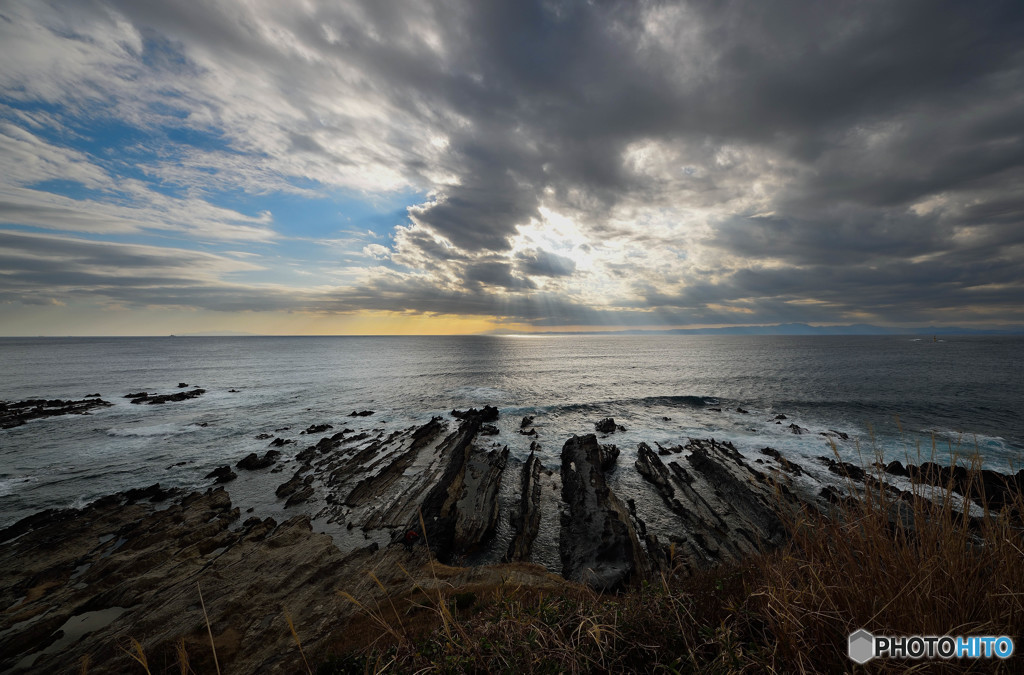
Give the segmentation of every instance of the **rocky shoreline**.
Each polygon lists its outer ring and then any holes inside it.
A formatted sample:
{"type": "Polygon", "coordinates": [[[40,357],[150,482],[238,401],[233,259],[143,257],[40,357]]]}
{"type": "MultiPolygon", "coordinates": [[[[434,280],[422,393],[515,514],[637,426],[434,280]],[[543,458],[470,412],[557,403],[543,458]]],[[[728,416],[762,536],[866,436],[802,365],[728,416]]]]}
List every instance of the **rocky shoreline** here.
{"type": "MultiPolygon", "coordinates": [[[[1010,476],[987,470],[980,485],[969,484],[961,468],[893,463],[866,469],[825,457],[801,464],[767,447],[749,459],[728,442],[695,438],[669,448],[640,442],[634,454],[610,442],[622,427],[610,418],[595,422],[597,433],[575,435],[562,442],[558,466],[544,467],[536,440],[526,461],[515,460],[498,438],[498,411],[490,406],[436,417],[423,424],[396,431],[340,429],[323,422],[311,424],[300,435],[326,434],[301,450],[295,439],[273,438],[270,449],[209,473],[209,490],[189,493],[153,487],[110,495],[80,510],[46,510],[0,531],[0,671],[72,670],[88,657],[91,672],[120,672],[131,663],[123,648],[131,637],[141,642],[152,663],[174,664],[175,643],[182,639],[197,668],[210,658],[204,603],[222,672],[292,672],[298,654],[284,616],[287,611],[308,655],[322,658],[350,643],[345,627],[357,609],[337,591],[368,600],[381,592],[403,593],[434,584],[463,585],[510,578],[527,587],[558,587],[562,578],[612,592],[671,568],[683,574],[734,561],[785,542],[784,515],[804,508],[831,514],[837,502],[854,497],[866,484],[892,493],[893,519],[918,496],[907,490],[911,478],[928,485],[951,485],[984,508],[1001,509],[1008,486],[1024,490],[1024,470],[1010,476]],[[261,479],[289,516],[280,520],[243,514],[228,492],[242,473],[261,479]],[[533,563],[543,542],[556,545],[561,578],[533,563]],[[624,474],[633,478],[629,494],[616,487],[624,474]],[[445,563],[440,581],[429,558],[445,563]],[[497,568],[477,564],[505,560],[497,568]],[[366,576],[371,569],[381,585],[366,576]]],[[[2,409],[79,412],[88,400],[15,406],[2,409]]],[[[532,417],[519,424],[521,433],[535,432],[532,417]]],[[[372,411],[353,411],[353,417],[371,417],[372,411]]]]}

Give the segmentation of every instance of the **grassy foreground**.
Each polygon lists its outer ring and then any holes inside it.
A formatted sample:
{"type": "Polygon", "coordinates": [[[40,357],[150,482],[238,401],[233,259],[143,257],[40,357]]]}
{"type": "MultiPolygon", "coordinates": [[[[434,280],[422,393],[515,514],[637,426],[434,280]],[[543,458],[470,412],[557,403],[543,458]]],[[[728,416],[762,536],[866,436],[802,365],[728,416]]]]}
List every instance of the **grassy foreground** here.
{"type": "Polygon", "coordinates": [[[948,486],[915,485],[909,493],[896,494],[869,477],[860,499],[840,500],[828,516],[812,510],[785,513],[791,539],[783,548],[761,554],[740,564],[693,572],[677,568],[619,595],[600,595],[570,583],[556,591],[540,591],[503,584],[469,590],[455,587],[360,605],[360,616],[351,623],[352,642],[336,646],[334,657],[300,670],[324,675],[370,672],[499,672],[516,673],[633,672],[706,673],[737,672],[905,672],[910,665],[927,672],[1021,672],[1021,628],[1024,624],[1024,542],[1021,534],[1024,499],[1018,491],[998,515],[974,506],[975,517],[962,517],[971,504],[948,486]],[[847,636],[859,627],[881,635],[1010,635],[1017,645],[1017,655],[1008,660],[873,660],[863,670],[847,658],[847,636]]]}

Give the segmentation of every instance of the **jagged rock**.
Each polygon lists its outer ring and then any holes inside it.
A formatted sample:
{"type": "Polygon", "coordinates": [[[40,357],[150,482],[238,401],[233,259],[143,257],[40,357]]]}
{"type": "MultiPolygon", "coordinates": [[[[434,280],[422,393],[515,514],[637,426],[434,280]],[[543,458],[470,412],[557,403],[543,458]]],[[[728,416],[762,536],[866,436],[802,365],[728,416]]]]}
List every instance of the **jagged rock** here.
{"type": "Polygon", "coordinates": [[[784,414],[777,414],[774,419],[777,420],[785,420],[789,418],[784,414]]]}
{"type": "Polygon", "coordinates": [[[453,537],[453,547],[457,553],[474,553],[493,536],[498,518],[498,492],[510,449],[506,446],[501,450],[493,450],[489,452],[474,451],[469,454],[462,480],[462,495],[456,504],[456,513],[453,537]]]}
{"type": "Polygon", "coordinates": [[[465,411],[452,410],[450,414],[457,419],[468,419],[471,417],[475,417],[479,418],[481,422],[492,422],[499,419],[499,412],[497,408],[486,404],[480,411],[475,408],[471,408],[465,411]]]}
{"type": "Polygon", "coordinates": [[[785,458],[776,450],[770,447],[766,447],[760,450],[761,454],[771,457],[777,461],[782,469],[794,475],[798,476],[803,474],[803,469],[798,465],[785,458]]]}
{"type": "Polygon", "coordinates": [[[204,477],[207,479],[214,478],[216,479],[215,483],[221,484],[229,482],[237,478],[237,474],[233,471],[229,465],[224,465],[213,470],[204,477]]]}
{"type": "Polygon", "coordinates": [[[906,477],[910,475],[901,462],[897,460],[893,460],[884,467],[885,472],[894,475],[906,477]]]}
{"type": "Polygon", "coordinates": [[[146,392],[138,392],[136,393],[130,393],[124,396],[124,398],[129,399],[141,398],[145,398],[150,395],[146,392]]]}
{"type": "Polygon", "coordinates": [[[148,500],[154,503],[158,503],[166,500],[179,492],[175,489],[164,489],[157,483],[145,488],[141,488],[129,489],[123,493],[128,502],[132,503],[143,500],[148,500]]]}
{"type": "Polygon", "coordinates": [[[282,447],[286,445],[295,443],[295,441],[291,439],[285,439],[278,437],[268,444],[272,447],[282,447]]]}
{"type": "Polygon", "coordinates": [[[278,486],[275,491],[275,495],[279,498],[287,498],[296,492],[299,488],[310,484],[313,479],[313,475],[303,476],[302,470],[295,472],[292,478],[278,486]]]}
{"type": "Polygon", "coordinates": [[[790,424],[788,428],[792,431],[793,434],[800,435],[805,431],[800,427],[794,423],[790,424]]]}
{"type": "Polygon", "coordinates": [[[671,421],[671,418],[666,416],[662,416],[662,421],[668,422],[666,421],[671,421]]]}
{"type": "Polygon", "coordinates": [[[281,452],[276,450],[268,450],[261,459],[256,453],[251,453],[236,464],[237,468],[248,470],[257,470],[269,467],[274,464],[281,455],[281,452]]]}
{"type": "Polygon", "coordinates": [[[267,433],[261,433],[255,436],[256,441],[257,440],[263,440],[270,439],[274,437],[273,434],[267,433]]]}
{"type": "Polygon", "coordinates": [[[626,431],[624,426],[616,424],[615,419],[608,417],[596,422],[594,426],[596,431],[607,434],[617,431],[626,431]]]}
{"type": "Polygon", "coordinates": [[[744,409],[740,407],[737,407],[736,410],[737,413],[745,414],[749,414],[749,411],[744,409]]]}
{"type": "MultiPolygon", "coordinates": [[[[467,416],[457,432],[447,440],[450,447],[448,462],[440,479],[430,490],[422,502],[421,511],[427,530],[427,539],[432,549],[442,562],[450,561],[454,555],[475,553],[493,536],[498,514],[498,493],[501,478],[508,456],[508,448],[487,452],[474,447],[471,442],[481,424],[481,414],[467,416]]],[[[408,529],[418,529],[418,518],[411,522],[408,529]]]]}
{"type": "Polygon", "coordinates": [[[520,429],[525,429],[533,424],[535,416],[526,415],[522,419],[520,425],[520,429]]]}
{"type": "Polygon", "coordinates": [[[564,576],[568,579],[586,583],[597,590],[613,590],[626,584],[635,575],[644,576],[648,568],[646,559],[627,511],[605,482],[603,467],[614,464],[615,458],[605,454],[615,446],[601,446],[593,434],[574,436],[564,443],[561,456],[562,498],[567,505],[567,511],[562,514],[559,546],[564,576]]]}
{"type": "Polygon", "coordinates": [[[496,426],[489,424],[482,424],[479,433],[482,435],[492,436],[490,435],[497,435],[501,432],[499,430],[496,426]]]}
{"type": "Polygon", "coordinates": [[[69,414],[87,414],[94,408],[108,407],[113,404],[101,399],[88,397],[82,400],[32,399],[14,402],[0,401],[0,428],[6,429],[19,426],[30,420],[69,414]]]}
{"type": "Polygon", "coordinates": [[[314,495],[314,488],[308,484],[304,484],[287,499],[285,504],[285,508],[292,507],[305,502],[314,495]]]}
{"type": "Polygon", "coordinates": [[[300,434],[318,434],[334,427],[330,424],[325,423],[323,424],[315,424],[311,425],[306,429],[300,432],[300,434]]]}
{"type": "Polygon", "coordinates": [[[540,506],[541,489],[540,476],[542,466],[534,451],[540,448],[534,441],[531,445],[531,452],[522,470],[519,506],[512,515],[511,522],[514,533],[505,557],[505,561],[522,561],[529,560],[534,542],[539,529],[541,513],[540,506]]]}
{"type": "MultiPolygon", "coordinates": [[[[478,431],[481,423],[480,415],[467,415],[457,431],[446,440],[448,446],[448,460],[441,476],[424,498],[420,509],[430,547],[442,562],[450,561],[454,553],[454,533],[459,498],[462,494],[463,481],[467,460],[472,447],[472,440],[478,431]]],[[[413,518],[406,529],[419,529],[419,518],[413,518]]]]}
{"type": "Polygon", "coordinates": [[[703,477],[713,488],[716,498],[720,500],[719,515],[726,522],[733,521],[731,529],[752,545],[753,549],[780,545],[785,537],[785,529],[778,515],[779,504],[775,493],[776,483],[747,464],[731,444],[717,443],[713,440],[699,443],[692,442],[687,445],[691,452],[686,459],[693,469],[703,477]]]}
{"type": "Polygon", "coordinates": [[[638,446],[638,455],[634,466],[642,476],[652,483],[661,496],[668,501],[674,498],[674,492],[669,484],[669,474],[666,468],[654,453],[647,443],[641,442],[638,446]]]}
{"type": "Polygon", "coordinates": [[[656,442],[655,443],[658,448],[658,454],[662,456],[667,456],[671,454],[678,454],[682,452],[683,448],[679,445],[671,446],[667,448],[663,447],[661,444],[656,442]]]}
{"type": "MultiPolygon", "coordinates": [[[[404,450],[386,454],[379,462],[384,466],[358,482],[341,503],[354,508],[380,502],[380,495],[393,493],[395,486],[404,480],[407,486],[406,474],[424,448],[428,446],[446,430],[447,426],[441,417],[433,417],[429,422],[406,433],[395,432],[385,441],[408,443],[404,450]]],[[[409,503],[410,495],[400,495],[390,503],[381,505],[367,521],[366,526],[398,523],[413,505],[409,503]]],[[[351,471],[377,454],[381,445],[377,440],[362,451],[351,457],[335,469],[332,480],[344,480],[351,471]]],[[[473,425],[474,433],[479,425],[473,425]]],[[[349,438],[347,442],[363,434],[349,438]]]]}
{"type": "Polygon", "coordinates": [[[185,388],[189,386],[188,384],[183,382],[179,382],[177,386],[179,387],[177,388],[185,388]]]}
{"type": "Polygon", "coordinates": [[[847,462],[839,462],[827,456],[821,456],[817,459],[827,466],[829,471],[837,475],[849,478],[856,481],[864,481],[866,474],[862,468],[847,462]]]}
{"type": "Polygon", "coordinates": [[[931,462],[926,462],[918,466],[910,464],[906,466],[907,473],[913,480],[941,487],[949,486],[959,494],[970,497],[979,506],[997,509],[1013,504],[1016,495],[1024,491],[1024,468],[1015,474],[1007,475],[988,469],[981,469],[973,481],[968,469],[962,466],[945,467],[931,462]]]}
{"type": "Polygon", "coordinates": [[[352,417],[364,417],[373,415],[374,411],[367,410],[359,411],[354,410],[347,416],[352,417]]]}
{"type": "Polygon", "coordinates": [[[240,393],[239,390],[232,388],[227,391],[230,393],[240,393]]]}
{"type": "Polygon", "coordinates": [[[162,395],[156,394],[150,395],[145,393],[134,395],[129,395],[132,404],[140,404],[144,403],[149,405],[164,404],[170,402],[178,402],[198,397],[207,392],[203,389],[197,388],[189,391],[162,395]]]}
{"type": "Polygon", "coordinates": [[[531,428],[528,430],[520,429],[519,432],[521,434],[528,437],[535,437],[539,436],[535,428],[531,428]]]}
{"type": "MultiPolygon", "coordinates": [[[[162,511],[149,504],[125,504],[123,496],[100,500],[81,511],[68,511],[25,527],[20,538],[0,545],[0,604],[8,608],[0,622],[0,672],[79,672],[88,654],[89,674],[127,673],[140,668],[121,647],[129,635],[142,642],[154,673],[175,662],[175,645],[183,639],[193,673],[215,671],[206,625],[208,617],[222,673],[291,672],[300,662],[289,630],[282,630],[282,606],[292,608],[292,620],[312,663],[327,657],[323,646],[340,640],[355,606],[336,594],[339,579],[356,579],[371,559],[369,549],[342,554],[328,535],[312,532],[308,516],[299,516],[278,525],[273,519],[248,518],[242,523],[226,492],[220,489],[177,499],[162,511]],[[90,634],[63,647],[56,643],[64,623],[80,617],[93,617],[90,634]],[[206,610],[200,606],[198,583],[206,610]]],[[[397,569],[394,563],[381,557],[373,565],[397,569]]],[[[414,561],[405,566],[420,578],[414,561]]],[[[358,586],[346,585],[346,590],[362,594],[358,586]]]]}
{"type": "Polygon", "coordinates": [[[102,395],[99,393],[94,393],[90,394],[86,394],[85,398],[98,398],[102,395]]]}

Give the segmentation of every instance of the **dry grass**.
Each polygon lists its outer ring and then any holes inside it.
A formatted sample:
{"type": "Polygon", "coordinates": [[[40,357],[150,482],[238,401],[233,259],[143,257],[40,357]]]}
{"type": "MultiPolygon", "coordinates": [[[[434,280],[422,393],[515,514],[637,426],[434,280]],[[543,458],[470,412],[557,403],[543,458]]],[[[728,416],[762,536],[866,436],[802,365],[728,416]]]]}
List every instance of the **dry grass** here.
{"type": "MultiPolygon", "coordinates": [[[[860,498],[841,502],[828,516],[811,508],[787,515],[790,543],[737,565],[719,567],[694,576],[666,575],[620,595],[603,596],[569,583],[560,592],[540,592],[503,585],[465,597],[455,588],[430,593],[428,603],[389,599],[385,609],[362,607],[379,633],[369,647],[329,659],[318,667],[318,675],[358,672],[697,672],[842,672],[854,669],[846,654],[847,635],[862,626],[875,634],[973,635],[1006,634],[1016,639],[1024,620],[1024,546],[1021,529],[1024,500],[1019,493],[999,514],[984,510],[969,518],[970,502],[949,486],[916,485],[902,496],[885,489],[876,476],[859,489],[860,498]],[[414,630],[402,618],[426,607],[436,616],[433,625],[414,630]]],[[[951,662],[877,661],[870,663],[874,672],[903,671],[916,664],[918,669],[957,672],[1019,669],[1018,656],[1007,662],[956,660],[951,662]]],[[[971,463],[972,491],[983,494],[977,459],[971,463]]]]}

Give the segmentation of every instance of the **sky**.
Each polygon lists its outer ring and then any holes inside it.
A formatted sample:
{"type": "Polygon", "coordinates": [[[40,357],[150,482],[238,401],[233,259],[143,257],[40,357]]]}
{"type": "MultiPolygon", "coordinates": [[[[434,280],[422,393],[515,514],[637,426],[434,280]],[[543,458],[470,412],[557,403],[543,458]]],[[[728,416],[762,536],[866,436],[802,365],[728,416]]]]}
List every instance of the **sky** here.
{"type": "Polygon", "coordinates": [[[866,1],[862,2],[588,2],[512,0],[324,0],[0,0],[0,335],[154,335],[222,331],[274,334],[422,334],[667,328],[775,324],[996,327],[1024,324],[1024,5],[1019,2],[866,1]]]}

